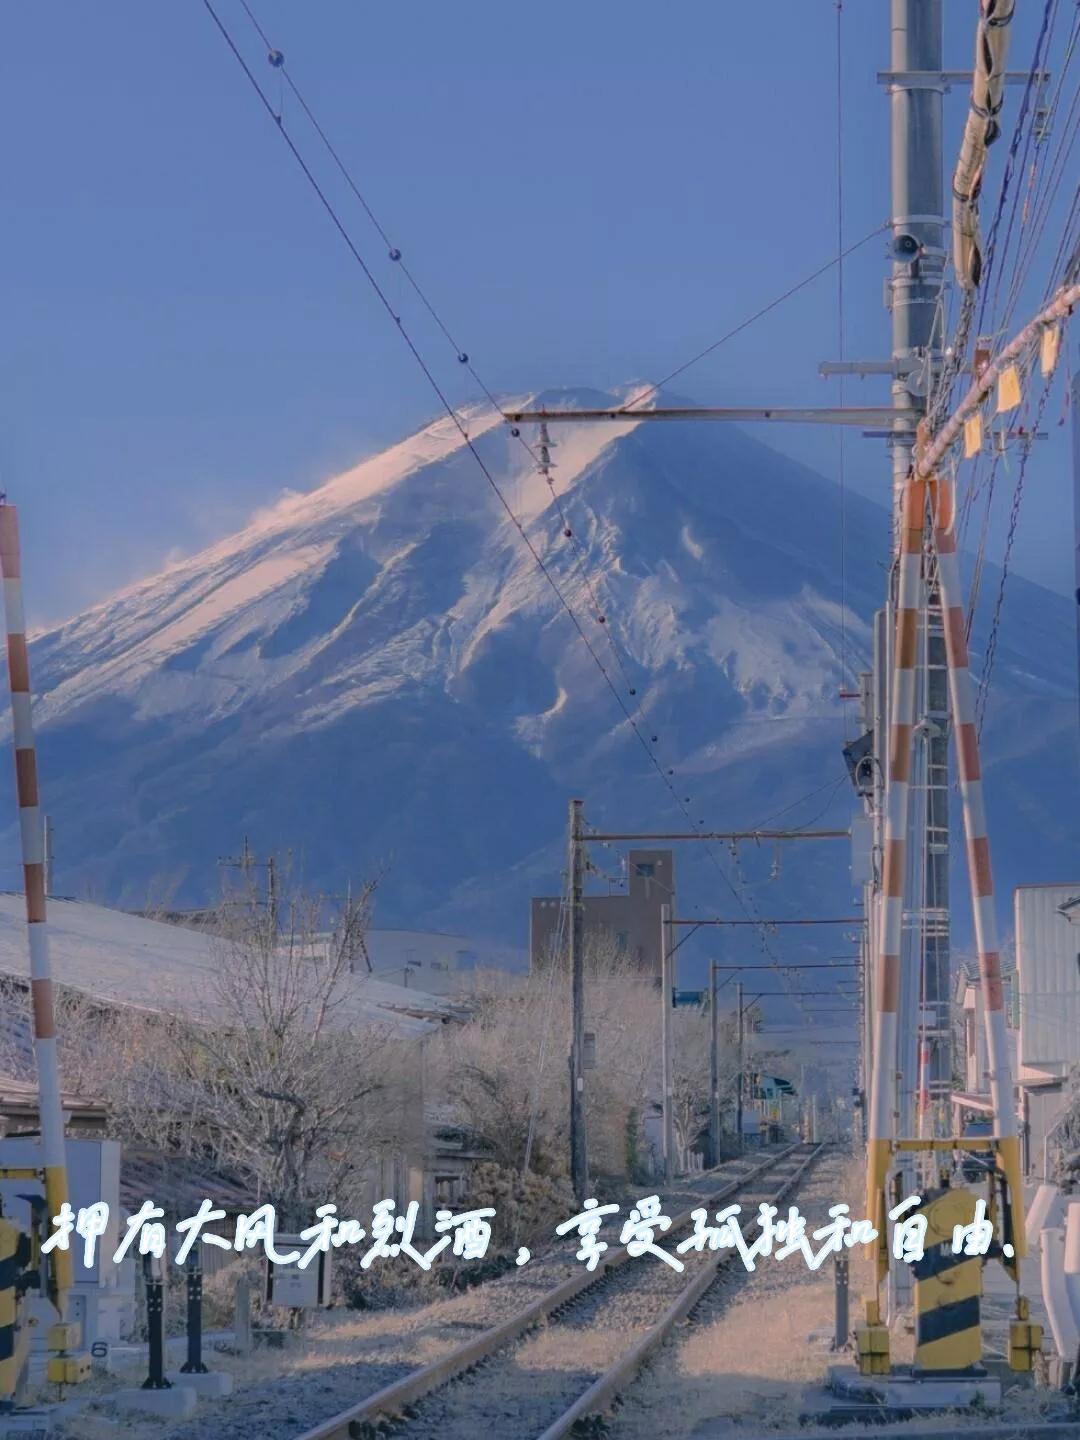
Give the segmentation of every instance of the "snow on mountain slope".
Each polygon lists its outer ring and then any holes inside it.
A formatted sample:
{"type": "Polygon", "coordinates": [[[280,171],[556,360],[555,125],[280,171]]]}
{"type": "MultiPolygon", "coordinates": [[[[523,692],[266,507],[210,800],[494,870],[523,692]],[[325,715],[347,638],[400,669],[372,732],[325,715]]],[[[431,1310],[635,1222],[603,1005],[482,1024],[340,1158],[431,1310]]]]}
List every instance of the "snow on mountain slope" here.
{"type": "MultiPolygon", "coordinates": [[[[257,851],[293,848],[309,881],[332,889],[385,864],[379,922],[460,928],[523,943],[529,892],[556,884],[567,794],[582,792],[591,818],[627,828],[686,828],[683,816],[454,426],[443,419],[306,495],[286,495],[238,533],[33,640],[43,786],[56,829],[59,889],[139,905],[150,889],[196,903],[216,891],[216,861],[248,835],[257,851]]],[[[640,732],[697,824],[746,827],[828,782],[828,788],[787,819],[808,822],[824,804],[840,823],[851,810],[839,749],[843,738],[838,493],[832,483],[729,426],[559,427],[554,476],[608,623],[597,623],[579,560],[526,453],[487,410],[468,416],[469,434],[583,624],[600,660],[629,707],[641,704],[640,732]]],[[[1075,680],[1067,601],[1012,580],[989,723],[991,820],[998,794],[1009,804],[1010,828],[997,845],[1001,894],[1018,879],[1048,878],[1076,823],[1061,801],[1061,756],[1071,754],[1075,680]]],[[[850,678],[869,652],[868,620],[882,596],[889,524],[882,508],[849,496],[846,641],[850,678]]],[[[784,887],[768,886],[772,853],[739,859],[763,910],[851,903],[841,856],[785,859],[784,887]]],[[[698,851],[679,855],[685,893],[714,908],[733,903],[713,863],[698,851]]],[[[610,404],[610,396],[557,394],[547,403],[610,404]]],[[[15,832],[7,826],[1,853],[14,874],[15,832]]]]}

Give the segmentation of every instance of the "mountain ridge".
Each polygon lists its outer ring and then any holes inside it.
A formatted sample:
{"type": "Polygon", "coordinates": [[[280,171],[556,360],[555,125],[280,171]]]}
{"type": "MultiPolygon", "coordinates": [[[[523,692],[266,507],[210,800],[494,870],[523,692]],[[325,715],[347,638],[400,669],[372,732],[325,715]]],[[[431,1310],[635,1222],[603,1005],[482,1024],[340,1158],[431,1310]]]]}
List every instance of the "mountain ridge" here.
{"type": "MultiPolygon", "coordinates": [[[[472,439],[575,612],[656,760],[654,766],[448,417],[303,494],[285,494],[239,531],[31,639],[44,793],[59,836],[60,886],[135,906],[155,887],[197,904],[215,891],[217,856],[235,851],[245,833],[260,853],[293,847],[310,882],[332,890],[393,860],[380,891],[379,922],[457,929],[523,943],[529,892],[557,888],[566,798],[573,788],[621,828],[684,828],[684,796],[694,824],[745,829],[834,773],[833,818],[852,812],[838,748],[853,726],[836,694],[869,658],[869,618],[884,592],[889,520],[885,508],[849,492],[846,616],[839,605],[839,493],[832,481],[731,426],[553,426],[555,480],[579,547],[565,540],[545,482],[493,412],[464,415],[472,439]],[[600,626],[578,554],[606,614],[600,626]],[[675,770],[673,799],[654,772],[675,770]]],[[[1073,834],[1050,777],[1075,714],[1067,599],[1012,577],[988,713],[987,765],[992,827],[997,788],[1022,818],[1001,848],[1000,894],[1073,834]]],[[[790,904],[851,901],[835,858],[794,862],[790,904]]],[[[719,882],[712,862],[679,857],[688,887],[705,894],[719,882]]],[[[749,896],[764,888],[773,857],[743,855],[749,896]]],[[[535,404],[613,404],[611,396],[547,391],[535,404]]],[[[0,855],[13,873],[18,850],[13,826],[0,831],[0,855]]]]}

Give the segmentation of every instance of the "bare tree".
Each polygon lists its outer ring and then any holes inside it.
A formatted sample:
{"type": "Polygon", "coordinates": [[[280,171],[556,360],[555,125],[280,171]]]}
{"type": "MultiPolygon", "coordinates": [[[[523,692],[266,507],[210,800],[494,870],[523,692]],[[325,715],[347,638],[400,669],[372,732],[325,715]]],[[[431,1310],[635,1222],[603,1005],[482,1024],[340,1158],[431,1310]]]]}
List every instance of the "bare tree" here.
{"type": "Polygon", "coordinates": [[[322,898],[295,893],[279,898],[273,924],[250,891],[223,903],[214,973],[208,983],[199,1023],[177,1016],[170,1030],[179,1091],[200,1121],[198,1128],[221,1162],[249,1177],[263,1196],[275,1203],[288,1223],[298,1223],[318,1200],[356,1193],[376,1157],[400,1146],[421,1122],[416,1113],[419,1095],[409,1060],[391,1025],[365,1018],[349,980],[366,928],[371,896],[370,887],[331,913],[322,898]]]}
{"type": "Polygon", "coordinates": [[[246,1182],[258,1198],[275,1203],[285,1224],[309,1223],[312,1205],[330,1199],[345,1206],[365,1199],[375,1163],[419,1143],[423,1126],[416,1037],[402,1038],[396,1025],[365,1004],[350,976],[354,968],[367,972],[362,950],[373,886],[338,906],[299,891],[279,892],[273,920],[246,878],[209,920],[213,961],[197,991],[169,1013],[110,1008],[84,997],[61,992],[61,1065],[66,1090],[107,1100],[110,1133],[128,1143],[201,1159],[246,1182]]]}
{"type": "MultiPolygon", "coordinates": [[[[711,1017],[706,1009],[679,1009],[672,1017],[673,1059],[673,1118],[677,1150],[686,1158],[708,1129],[710,1117],[711,1057],[711,1017]]],[[[738,1065],[735,1019],[729,1018],[719,1023],[718,1068],[718,1097],[721,1122],[735,1110],[738,1065]]]]}
{"type": "MultiPolygon", "coordinates": [[[[514,987],[498,986],[481,996],[471,1023],[440,1036],[438,1080],[449,1101],[467,1118],[477,1136],[500,1164],[515,1170],[562,1176],[566,1167],[569,1100],[567,1055],[570,1032],[570,983],[564,955],[557,954],[514,987]]],[[[585,1028],[595,1036],[595,1067],[585,1075],[585,1107],[591,1168],[597,1173],[621,1176],[638,1169],[642,1122],[659,1093],[661,1002],[657,981],[620,950],[611,935],[590,933],[585,940],[585,1028]]],[[[708,1114],[709,1029],[706,1017],[681,1013],[676,1019],[676,1090],[681,1104],[683,1144],[689,1149],[696,1135],[697,1118],[708,1114]]],[[[734,1060],[725,1069],[725,1085],[733,1089],[734,1060]]]]}

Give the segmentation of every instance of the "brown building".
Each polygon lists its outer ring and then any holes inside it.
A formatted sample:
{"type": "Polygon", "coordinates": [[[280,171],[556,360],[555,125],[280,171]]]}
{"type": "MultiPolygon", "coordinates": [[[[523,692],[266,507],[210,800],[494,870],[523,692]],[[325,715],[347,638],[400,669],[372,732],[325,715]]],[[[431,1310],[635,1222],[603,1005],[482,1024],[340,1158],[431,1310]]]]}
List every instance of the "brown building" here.
{"type": "MultiPolygon", "coordinates": [[[[675,913],[675,887],[673,854],[670,850],[630,850],[627,865],[627,889],[609,895],[585,895],[584,918],[586,944],[590,938],[609,940],[634,960],[643,973],[661,976],[660,927],[662,906],[669,903],[675,913]]],[[[563,896],[532,898],[530,919],[530,963],[533,968],[542,966],[558,940],[563,896]]]]}

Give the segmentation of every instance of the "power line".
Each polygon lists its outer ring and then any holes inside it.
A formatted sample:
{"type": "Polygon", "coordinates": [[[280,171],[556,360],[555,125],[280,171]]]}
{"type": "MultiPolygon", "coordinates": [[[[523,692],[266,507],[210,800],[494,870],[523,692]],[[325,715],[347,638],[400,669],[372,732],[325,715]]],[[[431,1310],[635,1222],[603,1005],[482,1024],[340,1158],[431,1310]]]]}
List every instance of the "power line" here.
{"type": "MultiPolygon", "coordinates": [[[[284,80],[343,178],[387,248],[388,258],[394,263],[450,345],[458,362],[464,366],[497,414],[505,421],[501,405],[478,371],[469,354],[454,335],[370,204],[288,69],[282,52],[274,47],[247,0],[239,1],[268,52],[268,59],[284,80]]],[[[580,576],[599,625],[607,625],[606,610],[584,565],[585,550],[570,523],[551,477],[546,437],[538,455],[516,425],[509,425],[510,434],[520,444],[550,488],[551,498],[559,517],[564,538],[570,540],[580,576]]],[[[637,694],[620,652],[608,628],[607,641],[632,697],[637,694]]]]}
{"type": "MultiPolygon", "coordinates": [[[[481,471],[490,487],[568,616],[648,759],[690,824],[694,822],[685,801],[681,799],[652,748],[657,742],[657,736],[648,741],[585,632],[580,620],[504,495],[453,406],[353,240],[344,222],[302,155],[298,147],[241,53],[231,34],[209,0],[203,0],[204,7],[295,160],[383,307],[394,323],[413,357],[481,471]]],[[[707,850],[722,880],[747,916],[750,912],[745,901],[711,849],[707,850]]],[[[281,52],[271,52],[270,59],[276,69],[284,68],[281,52]]],[[[763,929],[761,939],[763,951],[771,955],[763,929]]]]}
{"type": "MultiPolygon", "coordinates": [[[[1023,162],[1025,166],[1035,125],[1027,126],[1028,112],[1037,77],[1042,75],[1044,50],[1060,0],[1045,0],[1042,22],[1020,104],[1006,160],[994,214],[990,227],[978,287],[964,287],[960,311],[952,343],[946,350],[946,360],[928,408],[933,428],[952,405],[952,390],[963,368],[976,308],[978,302],[978,332],[982,332],[991,276],[996,280],[995,261],[1000,225],[1009,193],[1021,140],[1026,141],[1023,162]]],[[[1015,195],[1005,246],[1006,252],[1016,208],[1015,195]]]]}
{"type": "MultiPolygon", "coordinates": [[[[840,259],[837,265],[837,305],[838,359],[841,367],[838,374],[840,408],[845,404],[843,365],[845,356],[844,283],[844,227],[843,222],[844,200],[843,177],[843,113],[842,26],[843,0],[836,0],[836,193],[837,249],[840,259]]],[[[845,429],[841,425],[838,429],[838,474],[840,518],[841,664],[842,685],[847,685],[847,639],[846,510],[845,429]]]]}
{"type": "MultiPolygon", "coordinates": [[[[1080,17],[1078,17],[1068,44],[1062,68],[1043,122],[1043,137],[1036,139],[1035,116],[1031,120],[1026,137],[1023,161],[1025,168],[1034,139],[1037,148],[1028,172],[1028,184],[1021,208],[1019,189],[1014,193],[1003,253],[1003,262],[996,275],[989,315],[995,316],[1005,274],[1015,220],[1019,209],[1020,224],[1016,234],[1016,251],[1004,309],[996,322],[996,329],[1007,328],[1019,296],[1021,284],[1034,256],[1034,246],[1046,221],[1042,211],[1043,200],[1054,192],[1059,158],[1069,151],[1059,144],[1048,164],[1039,165],[1037,150],[1059,107],[1080,31],[1080,17]]],[[[1074,139],[1072,116],[1077,102],[1074,95],[1066,125],[1070,150],[1074,139]]],[[[1056,24],[1058,0],[1054,0],[1052,23],[1056,24]]]]}
{"type": "MultiPolygon", "coordinates": [[[[502,408],[412,272],[405,264],[401,252],[381,223],[287,69],[283,53],[273,48],[247,0],[241,0],[244,9],[261,40],[267,47],[269,61],[282,75],[343,177],[387,247],[390,260],[401,267],[402,272],[450,344],[458,361],[465,365],[496,412],[502,417],[502,408]]],[[[549,486],[552,501],[558,514],[564,538],[570,541],[579,574],[600,625],[605,627],[605,635],[630,697],[634,699],[633,710],[639,724],[644,724],[644,710],[631,677],[607,621],[607,615],[584,565],[585,550],[569,520],[556,490],[551,474],[550,445],[542,423],[539,457],[525,439],[516,424],[510,424],[510,433],[524,448],[549,486]]],[[[614,694],[614,687],[605,672],[605,679],[614,694]]],[[[283,128],[281,117],[275,115],[279,128],[283,128]]],[[[564,600],[564,607],[572,614],[569,604],[564,600]]],[[[630,719],[627,707],[622,705],[624,713],[630,719]]],[[[649,752],[654,765],[659,766],[654,756],[649,752]]],[[[668,766],[668,777],[676,772],[668,766]]],[[[510,513],[510,506],[503,500],[504,507],[510,513]]]]}
{"type": "Polygon", "coordinates": [[[453,406],[421,354],[351,237],[342,220],[298,149],[214,8],[210,0],[202,0],[205,7],[299,166],[381,303],[394,322],[405,343],[500,503],[572,622],[589,653],[653,764],[664,779],[663,772],[585,632],[581,623],[546,564],[513,511],[453,406]]]}
{"type": "Polygon", "coordinates": [[[824,274],[860,249],[864,245],[889,228],[888,222],[883,222],[846,249],[829,260],[733,327],[714,342],[679,366],[659,381],[648,387],[622,408],[621,413],[630,414],[641,404],[687,370],[712,354],[731,339],[738,335],[824,274]]]}
{"type": "MultiPolygon", "coordinates": [[[[1021,167],[1026,168],[1034,131],[1034,116],[1030,127],[1027,122],[1035,75],[1041,73],[1043,52],[1056,21],[1059,0],[1045,0],[1043,14],[1032,63],[1019,108],[992,223],[989,232],[981,298],[978,317],[978,330],[982,331],[987,307],[989,291],[988,284],[993,271],[998,235],[1021,141],[1025,144],[1021,167]]],[[[1008,252],[1017,210],[1019,191],[1015,191],[1013,197],[1003,248],[1003,257],[1008,252]]],[[[996,305],[1000,282],[1000,272],[994,274],[994,298],[991,312],[996,305]]]]}
{"type": "Polygon", "coordinates": [[[976,706],[976,719],[977,733],[981,737],[989,691],[992,679],[1011,556],[1019,518],[1027,466],[1049,394],[1053,379],[1051,374],[1042,388],[1033,424],[1023,443],[1012,503],[998,591],[986,649],[976,706]]]}

